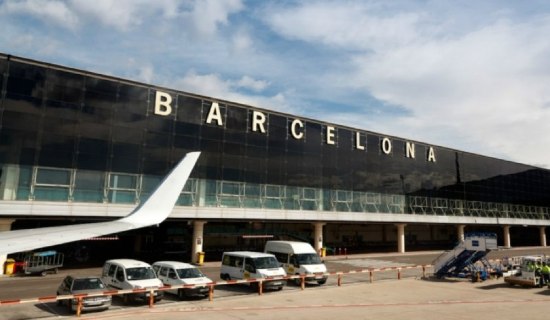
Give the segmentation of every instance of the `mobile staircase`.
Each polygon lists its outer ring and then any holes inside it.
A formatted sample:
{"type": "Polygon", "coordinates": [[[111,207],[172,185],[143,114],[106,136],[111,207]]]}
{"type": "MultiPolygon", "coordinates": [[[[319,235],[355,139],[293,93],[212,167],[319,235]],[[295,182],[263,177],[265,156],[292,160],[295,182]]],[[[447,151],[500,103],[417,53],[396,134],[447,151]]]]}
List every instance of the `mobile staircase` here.
{"type": "Polygon", "coordinates": [[[497,249],[497,236],[493,233],[469,233],[464,235],[464,240],[457,244],[453,250],[447,251],[442,254],[432,263],[434,266],[434,274],[437,278],[450,277],[460,277],[462,278],[470,276],[474,282],[487,279],[488,274],[496,272],[498,274],[497,268],[493,267],[486,258],[487,253],[492,250],[497,249]]]}

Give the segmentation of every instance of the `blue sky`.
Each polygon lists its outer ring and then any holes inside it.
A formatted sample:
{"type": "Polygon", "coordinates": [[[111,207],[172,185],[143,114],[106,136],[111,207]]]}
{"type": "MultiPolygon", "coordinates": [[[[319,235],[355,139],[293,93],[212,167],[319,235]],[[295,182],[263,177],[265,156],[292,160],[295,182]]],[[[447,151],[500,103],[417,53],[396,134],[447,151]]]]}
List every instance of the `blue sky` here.
{"type": "Polygon", "coordinates": [[[20,1],[0,1],[0,52],[116,76],[335,123],[529,164],[550,168],[550,5],[549,1],[369,1],[321,0],[317,1],[175,0],[24,0],[20,1]]]}

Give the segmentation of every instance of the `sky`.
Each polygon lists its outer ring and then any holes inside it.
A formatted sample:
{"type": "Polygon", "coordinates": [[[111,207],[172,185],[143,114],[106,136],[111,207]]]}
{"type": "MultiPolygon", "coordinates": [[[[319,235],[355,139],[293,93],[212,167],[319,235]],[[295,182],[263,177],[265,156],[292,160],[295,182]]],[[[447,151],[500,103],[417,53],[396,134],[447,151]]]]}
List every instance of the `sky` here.
{"type": "Polygon", "coordinates": [[[11,0],[0,0],[0,52],[152,84],[360,129],[542,167],[550,168],[550,13],[550,0],[519,1],[491,0],[477,1],[409,0],[405,1],[297,0],[262,1],[234,0],[11,0]]]}

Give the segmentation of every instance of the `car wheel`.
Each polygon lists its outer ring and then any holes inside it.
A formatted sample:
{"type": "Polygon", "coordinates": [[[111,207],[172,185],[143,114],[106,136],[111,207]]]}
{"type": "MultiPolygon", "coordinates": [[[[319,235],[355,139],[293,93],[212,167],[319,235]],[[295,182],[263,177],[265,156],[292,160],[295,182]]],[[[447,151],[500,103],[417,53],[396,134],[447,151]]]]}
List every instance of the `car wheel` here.
{"type": "Polygon", "coordinates": [[[179,289],[178,292],[178,297],[180,300],[184,300],[185,296],[184,290],[183,289],[179,289]]]}
{"type": "Polygon", "coordinates": [[[321,279],[323,280],[319,280],[316,282],[320,285],[321,285],[325,284],[327,280],[325,279],[321,279]]]}

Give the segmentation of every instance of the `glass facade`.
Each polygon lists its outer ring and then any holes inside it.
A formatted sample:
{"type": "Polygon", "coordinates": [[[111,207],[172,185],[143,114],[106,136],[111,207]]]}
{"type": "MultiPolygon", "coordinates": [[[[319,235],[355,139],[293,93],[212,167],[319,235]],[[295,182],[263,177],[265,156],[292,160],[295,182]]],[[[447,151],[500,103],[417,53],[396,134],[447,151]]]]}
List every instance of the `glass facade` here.
{"type": "Polygon", "coordinates": [[[357,212],[518,217],[536,219],[549,219],[550,171],[539,168],[404,139],[251,107],[177,91],[28,60],[0,55],[0,160],[4,200],[65,201],[104,203],[137,203],[147,197],[159,181],[187,152],[201,150],[202,154],[189,182],[178,201],[178,205],[357,212]],[[161,115],[156,111],[158,91],[171,96],[172,113],[161,115]]]}

